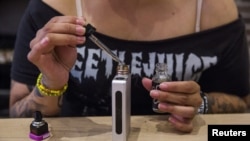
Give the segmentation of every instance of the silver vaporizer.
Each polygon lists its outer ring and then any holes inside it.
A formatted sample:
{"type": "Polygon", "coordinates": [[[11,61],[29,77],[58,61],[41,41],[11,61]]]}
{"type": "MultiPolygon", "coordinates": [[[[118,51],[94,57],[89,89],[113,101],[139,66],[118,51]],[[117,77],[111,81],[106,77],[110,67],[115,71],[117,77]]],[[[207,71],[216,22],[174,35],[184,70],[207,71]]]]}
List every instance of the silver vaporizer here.
{"type": "Polygon", "coordinates": [[[86,26],[86,31],[85,36],[87,37],[99,47],[105,51],[111,56],[113,60],[119,63],[117,67],[117,72],[115,76],[112,81],[112,140],[115,141],[127,141],[130,130],[130,126],[131,106],[131,102],[130,98],[131,92],[131,76],[129,70],[129,66],[124,64],[124,62],[120,60],[118,56],[115,54],[93,34],[95,32],[95,28],[91,25],[89,24],[87,25],[86,26]]]}
{"type": "Polygon", "coordinates": [[[123,64],[119,64],[117,68],[117,73],[113,79],[112,82],[112,141],[127,141],[130,130],[130,126],[131,106],[131,76],[129,72],[129,66],[123,64]]]}

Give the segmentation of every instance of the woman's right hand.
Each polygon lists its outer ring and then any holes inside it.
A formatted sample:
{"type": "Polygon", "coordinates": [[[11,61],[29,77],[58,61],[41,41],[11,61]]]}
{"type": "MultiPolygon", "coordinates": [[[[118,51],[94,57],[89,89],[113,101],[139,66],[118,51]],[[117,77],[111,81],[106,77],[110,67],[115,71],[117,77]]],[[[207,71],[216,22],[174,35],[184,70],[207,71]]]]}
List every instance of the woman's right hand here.
{"type": "Polygon", "coordinates": [[[28,55],[28,60],[37,66],[43,75],[43,82],[45,86],[50,89],[60,89],[67,83],[69,76],[69,71],[73,66],[76,60],[77,55],[76,46],[78,44],[83,44],[86,39],[84,35],[85,33],[85,27],[84,29],[85,22],[83,18],[72,16],[58,16],[53,18],[42,28],[38,31],[35,38],[30,42],[30,46],[31,50],[28,55]]]}

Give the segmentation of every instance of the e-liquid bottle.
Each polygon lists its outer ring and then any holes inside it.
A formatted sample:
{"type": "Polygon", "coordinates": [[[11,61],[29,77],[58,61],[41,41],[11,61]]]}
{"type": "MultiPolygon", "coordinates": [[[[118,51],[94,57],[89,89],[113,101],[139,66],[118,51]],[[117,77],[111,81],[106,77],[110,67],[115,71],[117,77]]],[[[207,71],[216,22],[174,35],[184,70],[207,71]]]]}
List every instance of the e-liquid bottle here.
{"type": "MultiPolygon", "coordinates": [[[[153,77],[152,78],[152,89],[156,89],[159,90],[159,87],[160,83],[168,81],[171,81],[170,76],[168,74],[167,64],[165,63],[157,63],[155,67],[155,73],[153,77]]],[[[159,102],[157,99],[153,99],[152,106],[153,111],[159,113],[164,113],[164,112],[159,110],[158,108],[159,102]]]]}
{"type": "Polygon", "coordinates": [[[37,141],[41,141],[49,137],[50,137],[50,135],[48,127],[48,123],[44,120],[42,118],[42,113],[40,111],[36,111],[34,115],[34,119],[30,125],[30,133],[29,135],[30,139],[37,141]]]}

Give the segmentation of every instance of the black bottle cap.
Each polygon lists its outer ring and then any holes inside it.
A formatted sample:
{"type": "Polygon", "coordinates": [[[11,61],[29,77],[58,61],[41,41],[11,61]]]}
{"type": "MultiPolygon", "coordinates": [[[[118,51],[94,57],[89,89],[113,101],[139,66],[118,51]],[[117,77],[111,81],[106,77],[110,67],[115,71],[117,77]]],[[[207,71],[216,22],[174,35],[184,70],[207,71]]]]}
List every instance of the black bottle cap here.
{"type": "Polygon", "coordinates": [[[87,24],[85,28],[86,28],[86,31],[85,36],[88,37],[96,31],[96,27],[95,29],[91,24],[87,24]]]}
{"type": "Polygon", "coordinates": [[[36,111],[34,115],[34,121],[37,122],[41,122],[43,117],[42,116],[41,112],[40,111],[36,111]]]}

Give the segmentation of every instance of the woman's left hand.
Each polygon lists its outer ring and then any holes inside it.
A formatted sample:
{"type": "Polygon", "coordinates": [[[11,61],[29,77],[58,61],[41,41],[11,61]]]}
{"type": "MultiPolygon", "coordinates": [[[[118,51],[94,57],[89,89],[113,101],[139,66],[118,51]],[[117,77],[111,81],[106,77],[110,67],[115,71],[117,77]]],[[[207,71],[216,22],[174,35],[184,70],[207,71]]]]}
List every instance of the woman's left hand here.
{"type": "Polygon", "coordinates": [[[200,86],[194,81],[180,81],[162,82],[160,85],[160,90],[152,90],[152,80],[151,80],[147,78],[143,78],[142,82],[145,88],[150,91],[150,96],[155,99],[158,99],[160,102],[158,107],[161,111],[165,112],[170,113],[169,119],[168,120],[174,128],[180,131],[185,132],[191,132],[193,129],[193,122],[192,122],[194,118],[197,113],[197,111],[200,106],[202,102],[202,99],[200,95],[200,86]]]}

